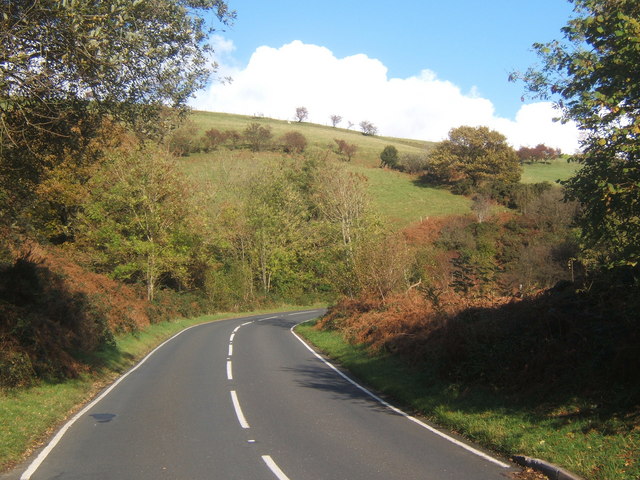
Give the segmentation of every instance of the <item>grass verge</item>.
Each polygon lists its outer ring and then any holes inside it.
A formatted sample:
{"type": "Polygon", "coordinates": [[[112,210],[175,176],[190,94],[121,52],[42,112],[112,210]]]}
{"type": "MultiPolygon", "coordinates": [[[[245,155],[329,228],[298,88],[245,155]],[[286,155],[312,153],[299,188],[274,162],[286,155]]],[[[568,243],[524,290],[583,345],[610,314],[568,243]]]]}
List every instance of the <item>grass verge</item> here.
{"type": "Polygon", "coordinates": [[[353,374],[357,378],[374,389],[392,397],[407,409],[416,412],[441,425],[505,456],[519,454],[544,459],[592,480],[637,480],[640,476],[640,431],[620,431],[620,419],[612,418],[603,419],[589,414],[589,407],[576,400],[554,405],[551,410],[545,400],[528,398],[524,395],[510,398],[495,392],[475,386],[453,385],[438,378],[427,367],[413,368],[390,355],[371,355],[363,347],[351,345],[337,332],[316,330],[310,322],[297,327],[298,333],[353,374]]]}
{"type": "MultiPolygon", "coordinates": [[[[6,391],[0,390],[0,472],[5,472],[24,460],[36,449],[43,444],[64,421],[105,387],[134,365],[158,345],[185,328],[198,324],[244,316],[267,313],[271,310],[240,313],[223,313],[154,324],[143,331],[118,337],[116,347],[104,350],[92,360],[94,369],[73,380],[55,383],[43,382],[36,386],[6,391]]],[[[277,309],[281,311],[315,308],[316,306],[285,307],[277,309]]]]}

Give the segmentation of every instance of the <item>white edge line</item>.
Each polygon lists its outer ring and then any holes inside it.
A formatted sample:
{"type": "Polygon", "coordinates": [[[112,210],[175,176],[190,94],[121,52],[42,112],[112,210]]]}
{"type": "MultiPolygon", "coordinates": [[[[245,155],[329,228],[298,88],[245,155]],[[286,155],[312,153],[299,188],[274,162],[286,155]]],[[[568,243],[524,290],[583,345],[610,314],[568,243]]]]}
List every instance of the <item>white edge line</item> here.
{"type": "Polygon", "coordinates": [[[20,480],[29,480],[53,449],[59,443],[63,436],[67,431],[79,418],[83,416],[92,408],[105,397],[120,383],[132,373],[142,366],[154,353],[166,344],[188,330],[206,324],[199,324],[187,328],[179,332],[162,343],[150,352],[134,367],[124,374],[92,401],[77,413],[61,428],[20,477],[20,480]]]}
{"type": "Polygon", "coordinates": [[[265,463],[274,474],[279,480],[289,480],[289,479],[269,455],[263,455],[262,458],[265,463]]]}
{"type": "Polygon", "coordinates": [[[440,431],[390,404],[349,377],[342,372],[336,367],[316,352],[299,336],[294,332],[294,328],[300,324],[293,326],[290,330],[293,335],[314,355],[347,381],[384,406],[396,413],[403,416],[409,420],[452,443],[470,452],[503,468],[511,468],[511,466],[480,451],[440,431]]]}
{"type": "Polygon", "coordinates": [[[241,409],[237,396],[236,391],[232,390],[230,393],[231,395],[232,401],[236,415],[240,424],[243,429],[249,429],[250,427],[241,409]]]}
{"type": "Polygon", "coordinates": [[[233,380],[232,369],[232,362],[229,360],[228,360],[226,365],[227,377],[228,380],[233,380]]]}

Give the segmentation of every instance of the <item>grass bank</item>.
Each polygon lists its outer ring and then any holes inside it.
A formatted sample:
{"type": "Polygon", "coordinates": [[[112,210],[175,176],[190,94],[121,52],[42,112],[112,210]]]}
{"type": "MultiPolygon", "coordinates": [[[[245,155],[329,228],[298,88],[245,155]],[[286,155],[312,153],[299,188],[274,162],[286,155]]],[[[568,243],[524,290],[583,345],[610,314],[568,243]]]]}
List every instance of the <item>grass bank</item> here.
{"type": "Polygon", "coordinates": [[[640,476],[640,462],[637,455],[640,447],[640,432],[635,431],[620,433],[621,418],[602,418],[588,413],[594,408],[577,399],[554,405],[550,412],[543,399],[501,395],[488,389],[454,384],[442,380],[427,367],[413,368],[393,356],[369,354],[364,347],[351,345],[336,331],[317,331],[311,322],[298,327],[298,333],[349,371],[361,381],[376,390],[392,397],[406,409],[420,413],[435,422],[505,456],[522,454],[550,461],[591,480],[637,480],[640,476]]]}
{"type": "MultiPolygon", "coordinates": [[[[49,438],[60,425],[84,404],[123,373],[127,371],[158,345],[180,331],[192,325],[269,312],[265,310],[243,313],[223,313],[154,324],[143,331],[118,337],[115,348],[105,349],[89,361],[94,366],[91,372],[86,372],[76,379],[54,383],[42,382],[36,386],[5,391],[0,390],[0,472],[7,471],[22,461],[49,438]]],[[[315,308],[312,306],[300,306],[298,307],[280,307],[280,311],[315,308]]]]}

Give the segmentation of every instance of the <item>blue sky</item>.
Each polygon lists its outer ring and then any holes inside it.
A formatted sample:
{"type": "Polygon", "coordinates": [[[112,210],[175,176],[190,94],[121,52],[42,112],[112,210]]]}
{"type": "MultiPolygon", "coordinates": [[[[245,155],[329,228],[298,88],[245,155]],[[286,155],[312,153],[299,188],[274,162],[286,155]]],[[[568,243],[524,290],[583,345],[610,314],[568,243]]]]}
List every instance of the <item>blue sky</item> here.
{"type": "MultiPolygon", "coordinates": [[[[228,74],[240,84],[232,87],[215,84],[193,104],[209,110],[249,114],[252,106],[269,116],[283,118],[296,105],[309,107],[312,122],[326,123],[328,91],[321,99],[313,96],[325,85],[335,92],[342,89],[340,83],[321,79],[325,74],[345,78],[345,89],[372,83],[369,93],[371,104],[348,105],[350,98],[358,96],[361,92],[340,95],[341,103],[332,106],[336,114],[342,105],[348,118],[357,125],[359,111],[381,124],[381,133],[435,139],[454,126],[455,120],[443,114],[441,118],[423,105],[436,103],[430,93],[431,86],[448,87],[447,94],[439,90],[435,95],[444,99],[453,87],[457,88],[462,99],[452,98],[450,105],[458,105],[461,121],[467,124],[480,123],[491,112],[491,119],[484,122],[497,129],[501,125],[514,144],[536,143],[537,139],[509,133],[522,112],[524,85],[507,82],[508,74],[514,70],[524,70],[538,61],[531,49],[531,44],[561,38],[560,29],[572,15],[572,4],[565,0],[519,0],[379,1],[229,0],[229,6],[239,14],[236,22],[212,41],[223,74],[228,74]],[[401,109],[382,106],[377,112],[372,104],[391,98],[397,103],[406,103],[401,109]],[[284,92],[269,90],[276,87],[279,72],[292,97],[290,103],[284,92]],[[309,88],[305,91],[287,86],[287,81],[297,76],[297,84],[304,82],[309,88]],[[420,108],[439,122],[428,125],[420,119],[420,108]],[[401,91],[412,91],[418,105],[402,95],[401,91]],[[269,96],[280,103],[281,110],[267,103],[269,96]],[[466,113],[477,108],[484,112],[465,117],[466,113]],[[404,115],[405,119],[388,120],[390,115],[404,115]],[[407,117],[415,118],[413,128],[407,117]],[[248,97],[257,100],[251,106],[248,97]]],[[[531,129],[534,116],[538,116],[541,122],[539,142],[558,144],[562,141],[550,134],[550,109],[540,106],[526,110],[527,119],[521,127],[531,129]]],[[[566,142],[565,150],[570,148],[574,139],[566,142]]]]}

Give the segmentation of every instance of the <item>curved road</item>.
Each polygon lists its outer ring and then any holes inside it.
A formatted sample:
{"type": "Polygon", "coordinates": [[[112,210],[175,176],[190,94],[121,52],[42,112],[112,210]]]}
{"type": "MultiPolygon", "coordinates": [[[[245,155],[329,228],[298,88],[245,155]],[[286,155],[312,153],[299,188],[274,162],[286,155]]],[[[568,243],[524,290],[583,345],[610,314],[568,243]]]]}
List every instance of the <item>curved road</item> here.
{"type": "Polygon", "coordinates": [[[321,311],[263,315],[206,324],[188,329],[161,346],[106,393],[78,414],[73,424],[67,424],[22,475],[21,479],[218,479],[229,480],[410,479],[435,480],[460,479],[491,480],[504,479],[512,470],[508,465],[442,436],[435,430],[379,401],[341,375],[312,351],[290,331],[293,325],[319,315],[321,311]]]}

